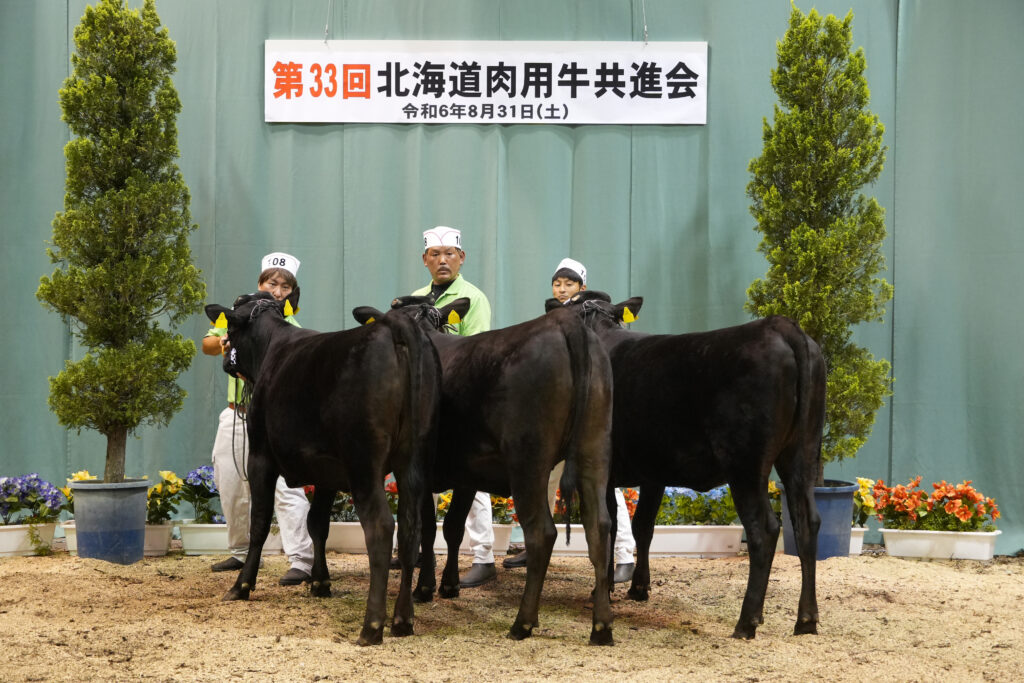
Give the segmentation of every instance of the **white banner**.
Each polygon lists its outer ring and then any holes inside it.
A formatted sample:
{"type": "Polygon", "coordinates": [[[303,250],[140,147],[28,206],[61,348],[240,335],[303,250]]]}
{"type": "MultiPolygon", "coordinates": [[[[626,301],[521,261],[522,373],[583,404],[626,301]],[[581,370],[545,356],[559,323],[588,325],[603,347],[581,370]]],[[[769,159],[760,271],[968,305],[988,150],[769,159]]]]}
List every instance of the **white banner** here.
{"type": "Polygon", "coordinates": [[[381,41],[266,40],[265,45],[265,121],[270,122],[305,122],[630,124],[706,124],[707,82],[707,42],[538,42],[506,41],[381,41]]]}

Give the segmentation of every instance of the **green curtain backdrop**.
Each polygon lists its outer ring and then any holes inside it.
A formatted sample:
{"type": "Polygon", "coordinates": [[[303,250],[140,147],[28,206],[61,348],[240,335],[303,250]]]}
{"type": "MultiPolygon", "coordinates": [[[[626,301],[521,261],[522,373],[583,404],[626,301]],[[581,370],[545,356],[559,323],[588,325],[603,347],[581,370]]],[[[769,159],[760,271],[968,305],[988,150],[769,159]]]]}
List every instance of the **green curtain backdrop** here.
{"type": "MultiPolygon", "coordinates": [[[[157,10],[178,47],[180,166],[192,193],[193,251],[208,284],[209,302],[227,303],[255,287],[261,254],[280,249],[301,258],[302,325],[323,331],[351,327],[350,309],[363,303],[379,306],[428,282],[420,257],[420,232],[439,223],[462,228],[468,258],[463,274],[489,294],[497,327],[540,315],[554,266],[565,255],[585,262],[593,285],[620,299],[639,294],[646,298],[636,329],[655,332],[696,331],[745,322],[745,289],[766,270],[745,194],[748,161],[761,151],[761,127],[776,101],[768,79],[790,10],[789,0],[329,0],[157,0],[157,10]],[[708,41],[710,57],[708,123],[704,126],[296,125],[263,123],[262,60],[264,39],[321,39],[327,22],[331,39],[644,40],[644,14],[650,40],[708,41]]],[[[1022,221],[1014,206],[1024,168],[1024,143],[1018,129],[1024,96],[1006,80],[1024,66],[1017,35],[1024,26],[1024,4],[1010,0],[970,3],[954,0],[832,0],[814,5],[822,14],[854,12],[854,44],[865,48],[873,110],[887,127],[888,163],[870,192],[887,209],[889,279],[897,289],[885,321],[856,330],[856,339],[893,363],[896,393],[878,415],[873,435],[856,460],[829,469],[829,476],[971,480],[1005,512],[997,553],[1024,547],[1024,505],[1015,495],[1021,476],[1024,363],[1013,345],[1020,338],[1022,221]]],[[[34,294],[40,276],[53,271],[44,252],[54,213],[62,208],[66,127],[60,120],[57,92],[68,73],[73,31],[87,3],[80,0],[0,0],[0,250],[9,321],[0,332],[6,353],[0,363],[0,476],[36,471],[57,482],[76,469],[102,470],[104,441],[93,433],[66,433],[47,409],[47,378],[81,353],[58,318],[39,307],[34,294]]],[[[208,461],[226,380],[216,359],[200,355],[181,380],[190,397],[168,429],[142,430],[129,443],[128,473],[155,475],[160,468],[184,472],[208,461]]],[[[209,325],[198,315],[182,331],[198,340],[209,325]]]]}

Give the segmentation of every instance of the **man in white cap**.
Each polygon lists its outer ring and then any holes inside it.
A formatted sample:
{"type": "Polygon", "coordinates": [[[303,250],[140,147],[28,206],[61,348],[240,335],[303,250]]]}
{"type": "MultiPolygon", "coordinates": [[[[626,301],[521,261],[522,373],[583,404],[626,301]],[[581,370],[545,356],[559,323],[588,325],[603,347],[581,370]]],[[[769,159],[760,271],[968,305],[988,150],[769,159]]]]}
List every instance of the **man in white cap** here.
{"type": "MultiPolygon", "coordinates": [[[[620,584],[628,581],[633,577],[635,542],[631,529],[631,521],[624,497],[620,489],[614,489],[617,503],[614,582],[620,584]]],[[[571,258],[564,258],[558,264],[552,278],[552,296],[564,305],[574,294],[587,289],[587,270],[582,263],[571,258]]],[[[553,469],[549,479],[548,490],[549,506],[553,514],[559,483],[564,466],[564,461],[560,461],[553,469]]],[[[503,560],[503,566],[507,568],[526,567],[528,552],[524,550],[503,560]]]]}
{"type": "MultiPolygon", "coordinates": [[[[413,295],[428,296],[436,307],[441,307],[461,297],[468,297],[471,302],[469,310],[456,327],[457,334],[467,336],[491,329],[491,311],[488,299],[483,292],[460,275],[460,270],[466,259],[462,246],[460,230],[444,226],[438,226],[423,233],[424,247],[422,259],[431,276],[431,283],[413,292],[413,295]]],[[[465,588],[475,587],[494,579],[496,575],[492,546],[494,542],[490,498],[489,493],[477,492],[466,522],[466,530],[474,557],[471,569],[460,578],[460,586],[465,588]]]]}
{"type": "MultiPolygon", "coordinates": [[[[245,471],[248,454],[248,445],[244,419],[246,407],[242,380],[228,377],[228,407],[221,412],[212,455],[215,481],[228,530],[228,548],[231,556],[210,566],[214,572],[239,570],[247,554],[249,543],[250,491],[245,471]]],[[[280,585],[296,585],[309,580],[313,556],[312,543],[306,525],[309,503],[302,488],[288,488],[283,478],[278,477],[275,493],[275,514],[280,528],[283,551],[289,558],[290,568],[279,580],[280,585]]],[[[295,278],[301,262],[293,256],[279,251],[262,257],[262,269],[258,281],[258,290],[268,292],[278,301],[286,301],[287,322],[299,326],[293,315],[298,309],[299,287],[295,278]]],[[[214,326],[203,339],[203,352],[209,355],[218,355],[230,348],[225,330],[214,326]]]]}

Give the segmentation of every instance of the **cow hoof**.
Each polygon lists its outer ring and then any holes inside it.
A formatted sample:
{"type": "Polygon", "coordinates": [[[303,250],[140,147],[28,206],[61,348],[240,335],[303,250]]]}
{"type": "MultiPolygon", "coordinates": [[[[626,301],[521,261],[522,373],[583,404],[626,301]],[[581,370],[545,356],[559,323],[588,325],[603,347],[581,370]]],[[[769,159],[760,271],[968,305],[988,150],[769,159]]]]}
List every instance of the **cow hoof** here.
{"type": "Polygon", "coordinates": [[[508,634],[508,638],[519,641],[524,640],[532,635],[533,624],[519,624],[518,622],[513,624],[508,634]]]}
{"type": "Polygon", "coordinates": [[[433,601],[434,587],[417,587],[413,592],[413,600],[418,603],[428,603],[433,601]]]}
{"type": "Polygon", "coordinates": [[[332,596],[331,588],[331,581],[313,581],[310,585],[310,592],[313,597],[322,598],[327,598],[332,596]]]}
{"type": "Polygon", "coordinates": [[[413,625],[412,621],[402,621],[397,617],[391,628],[391,635],[395,637],[404,637],[413,635],[413,625]]]}
{"type": "Polygon", "coordinates": [[[247,585],[244,589],[238,586],[234,586],[222,597],[222,601],[249,600],[250,591],[247,585]]]}
{"type": "Polygon", "coordinates": [[[383,629],[379,626],[364,626],[356,642],[357,645],[361,646],[378,645],[383,642],[383,629]]]}
{"type": "Polygon", "coordinates": [[[649,590],[636,586],[632,586],[626,594],[627,598],[636,601],[648,601],[649,597],[649,590]]]}
{"type": "Polygon", "coordinates": [[[443,598],[456,598],[459,596],[460,590],[458,583],[447,587],[443,582],[438,591],[438,595],[443,598]]]}
{"type": "Polygon", "coordinates": [[[606,625],[601,623],[595,623],[592,628],[590,639],[590,645],[609,646],[614,645],[612,629],[606,625]]]}
{"type": "Polygon", "coordinates": [[[756,633],[756,625],[751,624],[747,625],[741,624],[737,624],[732,635],[733,638],[738,639],[753,640],[756,633]]]}
{"type": "Polygon", "coordinates": [[[794,629],[794,635],[798,635],[817,634],[817,622],[811,621],[801,623],[798,621],[794,629]]]}

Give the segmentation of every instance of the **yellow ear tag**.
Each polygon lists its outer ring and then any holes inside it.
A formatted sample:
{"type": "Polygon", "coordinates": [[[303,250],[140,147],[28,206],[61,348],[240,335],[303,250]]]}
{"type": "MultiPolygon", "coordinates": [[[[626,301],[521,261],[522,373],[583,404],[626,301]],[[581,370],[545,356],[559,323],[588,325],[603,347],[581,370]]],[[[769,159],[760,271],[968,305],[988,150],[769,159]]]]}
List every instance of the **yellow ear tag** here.
{"type": "Polygon", "coordinates": [[[370,324],[375,322],[375,318],[373,317],[369,317],[364,324],[370,324]]]}
{"type": "Polygon", "coordinates": [[[215,322],[215,328],[220,329],[224,329],[226,330],[228,326],[225,314],[221,312],[215,322]]]}
{"type": "Polygon", "coordinates": [[[623,315],[622,318],[625,323],[631,323],[636,320],[636,316],[632,313],[628,307],[624,307],[623,315]]]}
{"type": "Polygon", "coordinates": [[[461,323],[461,318],[455,310],[450,311],[447,321],[449,324],[455,325],[461,323]]]}
{"type": "Polygon", "coordinates": [[[283,311],[285,317],[293,316],[295,313],[289,300],[286,300],[285,305],[283,311]]]}

